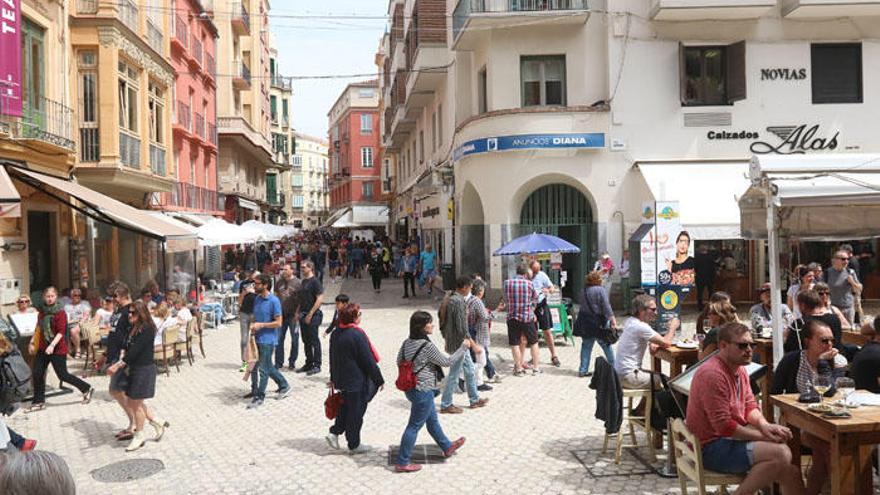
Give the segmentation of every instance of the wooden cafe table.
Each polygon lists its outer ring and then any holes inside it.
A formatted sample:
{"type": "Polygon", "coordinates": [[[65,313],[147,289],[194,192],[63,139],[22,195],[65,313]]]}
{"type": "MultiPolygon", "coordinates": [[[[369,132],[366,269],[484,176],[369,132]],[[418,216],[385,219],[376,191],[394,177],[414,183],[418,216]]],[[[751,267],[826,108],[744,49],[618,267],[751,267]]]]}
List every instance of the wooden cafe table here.
{"type": "Polygon", "coordinates": [[[765,418],[772,418],[772,404],[770,398],[770,391],[772,387],[773,379],[773,340],[769,338],[759,338],[753,339],[757,346],[755,350],[759,358],[758,362],[766,367],[766,372],[763,379],[759,382],[761,387],[761,396],[762,412],[765,418]]]}
{"type": "Polygon", "coordinates": [[[860,347],[864,346],[867,343],[868,339],[866,336],[862,335],[858,332],[846,330],[844,330],[841,335],[842,335],[841,339],[844,344],[856,345],[860,347]]]}
{"type": "MultiPolygon", "coordinates": [[[[880,407],[863,406],[850,410],[852,418],[827,419],[806,409],[807,404],[797,403],[797,394],[783,394],[771,396],[772,403],[780,410],[780,423],[791,428],[793,435],[791,446],[793,454],[801,451],[800,434],[805,431],[829,443],[830,447],[831,473],[831,487],[833,495],[847,495],[852,494],[865,495],[872,494],[872,447],[880,442],[880,407]]],[[[791,461],[800,468],[800,455],[795,455],[791,461]]],[[[826,403],[835,400],[826,398],[826,403]]]]}
{"type": "Polygon", "coordinates": [[[661,366],[663,361],[670,363],[670,372],[669,377],[672,378],[681,373],[686,367],[696,363],[698,361],[699,349],[684,349],[673,345],[665,349],[660,348],[654,355],[652,361],[652,371],[657,372],[662,372],[661,366]]]}

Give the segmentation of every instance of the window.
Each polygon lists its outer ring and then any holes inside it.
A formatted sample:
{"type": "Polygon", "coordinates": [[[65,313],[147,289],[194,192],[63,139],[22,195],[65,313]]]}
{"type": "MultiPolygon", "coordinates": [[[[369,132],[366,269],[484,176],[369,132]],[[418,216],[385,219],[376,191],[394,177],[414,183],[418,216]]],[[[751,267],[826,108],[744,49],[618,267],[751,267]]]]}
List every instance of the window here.
{"type": "Polygon", "coordinates": [[[164,125],[163,118],[164,108],[163,89],[153,82],[149,82],[149,100],[148,104],[149,108],[150,142],[162,144],[164,141],[164,125]]]}
{"type": "Polygon", "coordinates": [[[372,133],[373,125],[373,120],[371,114],[360,114],[360,130],[361,134],[367,135],[372,133]]]}
{"type": "Polygon", "coordinates": [[[373,149],[370,147],[361,147],[361,166],[365,168],[369,168],[373,167],[373,149]]]}
{"type": "Polygon", "coordinates": [[[814,104],[839,103],[863,103],[862,62],[862,46],[858,43],[840,44],[812,44],[811,52],[812,100],[814,104]]]}
{"type": "Polygon", "coordinates": [[[373,199],[373,183],[369,182],[364,182],[366,183],[362,183],[362,195],[363,199],[368,200],[373,199]]]}
{"type": "Polygon", "coordinates": [[[487,97],[487,69],[485,66],[478,72],[478,113],[481,114],[488,112],[487,97]]]}
{"type": "Polygon", "coordinates": [[[419,154],[419,161],[420,163],[424,163],[425,158],[424,141],[424,132],[420,130],[419,133],[419,140],[418,144],[419,154]]]}
{"type": "Polygon", "coordinates": [[[302,208],[304,203],[304,197],[301,195],[296,195],[292,196],[292,207],[297,208],[302,208]]]}
{"type": "Polygon", "coordinates": [[[723,46],[688,46],[680,45],[681,85],[681,101],[684,106],[719,105],[729,105],[746,98],[745,55],[745,41],[723,46]]]}
{"type": "Polygon", "coordinates": [[[441,103],[438,107],[437,113],[438,139],[438,143],[443,143],[443,108],[441,103]]]}
{"type": "Polygon", "coordinates": [[[289,100],[285,98],[285,99],[282,100],[282,124],[283,126],[287,126],[289,119],[289,100]]]}
{"type": "Polygon", "coordinates": [[[437,117],[436,113],[432,113],[432,151],[436,151],[437,145],[437,117]]]}
{"type": "Polygon", "coordinates": [[[292,165],[296,167],[301,167],[302,165],[302,156],[300,155],[294,155],[292,158],[292,165]]]}
{"type": "Polygon", "coordinates": [[[78,58],[78,77],[79,85],[78,89],[79,111],[79,146],[81,162],[98,162],[100,157],[98,114],[97,71],[97,54],[93,51],[80,51],[78,58]]]}
{"type": "Polygon", "coordinates": [[[277,100],[277,97],[274,95],[270,95],[270,114],[272,123],[278,124],[277,100]]]}
{"type": "Polygon", "coordinates": [[[375,92],[373,88],[360,88],[358,92],[358,96],[361,98],[371,98],[375,97],[375,92]]]}
{"type": "Polygon", "coordinates": [[[564,55],[557,56],[521,56],[522,107],[541,106],[566,105],[566,88],[565,84],[566,72],[564,55]]]}
{"type": "Polygon", "coordinates": [[[136,133],[138,132],[138,124],[138,70],[121,60],[118,65],[119,87],[119,124],[121,128],[136,133]]]}
{"type": "Polygon", "coordinates": [[[23,72],[22,77],[22,87],[23,109],[26,117],[33,122],[38,123],[46,118],[40,115],[45,112],[44,89],[45,68],[44,63],[44,29],[26,18],[22,21],[21,35],[23,72]]]}

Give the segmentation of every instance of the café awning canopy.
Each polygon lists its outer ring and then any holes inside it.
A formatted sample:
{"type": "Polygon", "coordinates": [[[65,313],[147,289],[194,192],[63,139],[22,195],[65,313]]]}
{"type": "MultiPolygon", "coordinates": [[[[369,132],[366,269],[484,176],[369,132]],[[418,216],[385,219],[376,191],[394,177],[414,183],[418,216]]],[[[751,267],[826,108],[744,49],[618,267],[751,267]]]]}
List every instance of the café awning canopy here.
{"type": "Polygon", "coordinates": [[[283,226],[265,223],[254,220],[250,220],[243,223],[243,226],[251,228],[260,232],[264,235],[261,240],[270,241],[279,240],[285,237],[293,236],[296,232],[296,228],[291,226],[283,226]]]}
{"type": "Polygon", "coordinates": [[[192,232],[172,223],[166,219],[154,216],[148,212],[137,209],[72,181],[40,173],[7,163],[6,170],[13,179],[18,180],[40,191],[78,211],[98,221],[164,242],[166,251],[171,252],[189,251],[198,248],[197,236],[192,232]],[[63,197],[70,196],[75,202],[63,197]]]}
{"type": "Polygon", "coordinates": [[[213,246],[247,244],[251,244],[266,240],[265,235],[257,229],[244,225],[231,224],[221,219],[216,219],[197,228],[200,246],[213,246]]]}
{"type": "Polygon", "coordinates": [[[654,201],[679,201],[682,227],[690,233],[692,240],[721,240],[742,238],[740,230],[740,213],[737,201],[749,187],[748,173],[749,165],[746,160],[740,161],[682,161],[678,162],[664,161],[640,161],[636,163],[637,168],[652,194],[654,201]]]}
{"type": "Polygon", "coordinates": [[[0,218],[16,218],[21,217],[21,199],[18,192],[4,167],[0,167],[0,218]]]}

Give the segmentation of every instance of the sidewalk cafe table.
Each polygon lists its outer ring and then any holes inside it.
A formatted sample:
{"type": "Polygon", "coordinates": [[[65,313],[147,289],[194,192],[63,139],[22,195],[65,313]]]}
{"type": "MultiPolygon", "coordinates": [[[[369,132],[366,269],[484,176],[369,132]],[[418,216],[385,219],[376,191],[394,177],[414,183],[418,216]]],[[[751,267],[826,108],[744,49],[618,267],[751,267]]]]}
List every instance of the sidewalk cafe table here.
{"type": "Polygon", "coordinates": [[[669,377],[672,378],[681,373],[686,367],[696,363],[698,360],[699,350],[695,348],[691,349],[680,348],[674,345],[664,349],[658,349],[654,355],[652,361],[652,371],[657,372],[662,372],[662,361],[670,362],[670,372],[669,377]]]}
{"type": "MultiPolygon", "coordinates": [[[[849,410],[852,418],[826,419],[819,414],[808,411],[805,404],[797,402],[797,394],[783,394],[771,396],[772,403],[780,410],[780,423],[791,428],[794,437],[790,445],[794,454],[792,461],[796,466],[800,467],[801,432],[805,431],[829,443],[830,449],[832,495],[847,495],[852,494],[865,495],[872,494],[872,450],[874,445],[880,443],[880,407],[864,406],[849,410]]],[[[826,403],[832,401],[826,397],[826,403]]]]}
{"type": "Polygon", "coordinates": [[[850,331],[843,331],[841,340],[844,344],[855,345],[862,347],[868,342],[868,338],[858,332],[850,331]]]}

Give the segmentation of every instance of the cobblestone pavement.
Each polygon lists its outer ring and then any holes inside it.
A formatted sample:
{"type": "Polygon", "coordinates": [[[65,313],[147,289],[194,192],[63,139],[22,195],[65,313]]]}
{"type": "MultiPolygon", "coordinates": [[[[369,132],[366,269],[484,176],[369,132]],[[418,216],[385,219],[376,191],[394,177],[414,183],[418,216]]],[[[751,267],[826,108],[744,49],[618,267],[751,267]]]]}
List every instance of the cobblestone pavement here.
{"type": "MultiPolygon", "coordinates": [[[[249,390],[239,372],[238,321],[205,333],[207,357],[158,378],[156,398],[148,402],[157,414],[172,424],[161,443],[151,442],[135,453],[124,453],[125,442],[117,442],[112,434],[125,426],[125,416],[107,394],[108,377],[87,378],[99,390],[90,406],[79,405],[79,393],[49,398],[47,410],[27,415],[20,412],[10,418],[9,425],[39,442],[39,448],[59,453],[68,461],[81,493],[199,493],[305,493],[416,493],[433,486],[443,493],[498,493],[516,491],[547,494],[566,493],[600,494],[613,493],[644,494],[680,493],[677,480],[659,478],[629,452],[620,468],[597,454],[602,445],[603,425],[594,418],[595,394],[576,373],[579,346],[559,346],[562,368],[545,367],[542,376],[512,377],[503,324],[494,324],[492,355],[507,378],[485,395],[491,399],[487,407],[457,415],[441,415],[441,423],[449,437],[467,436],[467,442],[457,455],[443,463],[428,465],[418,474],[395,474],[389,469],[388,448],[398,443],[408,417],[409,405],[402,393],[394,388],[396,351],[408,331],[408,317],[414,309],[427,309],[436,315],[437,302],[424,296],[414,300],[401,299],[402,287],[398,281],[386,281],[382,294],[374,294],[367,279],[343,282],[342,288],[363,306],[362,323],[382,356],[381,366],[387,385],[369,406],[363,430],[363,443],[377,447],[376,452],[356,457],[330,450],[323,438],[330,423],[322,415],[328,375],[326,364],[321,374],[309,377],[283,370],[294,390],[283,402],[269,399],[261,409],[247,410],[241,396],[249,390]],[[107,473],[93,473],[97,469],[128,459],[159,460],[165,468],[138,481],[107,483],[107,473]]],[[[328,301],[338,293],[341,284],[328,283],[328,301]]],[[[432,444],[426,431],[421,432],[418,444],[432,444]]],[[[467,398],[458,394],[457,403],[465,406],[467,398]]],[[[332,307],[327,306],[325,319],[332,315],[332,307]]],[[[550,356],[542,347],[542,360],[550,356]]]]}

